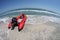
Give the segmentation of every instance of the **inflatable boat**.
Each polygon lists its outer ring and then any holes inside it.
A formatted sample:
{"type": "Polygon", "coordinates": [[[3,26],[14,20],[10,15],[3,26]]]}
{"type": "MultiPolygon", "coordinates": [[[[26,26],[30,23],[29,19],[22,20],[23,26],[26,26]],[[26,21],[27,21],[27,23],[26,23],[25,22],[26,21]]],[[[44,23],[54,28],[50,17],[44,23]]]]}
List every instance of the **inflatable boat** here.
{"type": "MultiPolygon", "coordinates": [[[[26,21],[27,17],[25,14],[22,14],[16,17],[17,18],[17,22],[20,18],[20,17],[24,15],[24,16],[21,21],[22,22],[18,23],[17,27],[18,25],[18,31],[22,30],[26,21]]],[[[12,26],[12,22],[11,20],[8,24],[8,28],[9,30],[12,26]]]]}

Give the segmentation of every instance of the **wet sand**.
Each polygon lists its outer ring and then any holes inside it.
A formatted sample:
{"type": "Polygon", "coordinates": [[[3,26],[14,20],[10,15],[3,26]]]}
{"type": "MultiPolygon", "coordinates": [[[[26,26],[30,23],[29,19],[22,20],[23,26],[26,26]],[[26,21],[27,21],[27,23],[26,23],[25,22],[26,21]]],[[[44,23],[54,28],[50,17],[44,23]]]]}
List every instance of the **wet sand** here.
{"type": "Polygon", "coordinates": [[[2,23],[0,24],[0,29],[3,30],[3,32],[5,32],[5,35],[4,34],[1,35],[5,36],[5,37],[0,36],[3,40],[60,40],[60,31],[59,30],[58,27],[60,28],[59,26],[60,26],[59,24],[56,23],[53,23],[53,22],[48,22],[43,24],[25,24],[25,26],[24,27],[23,30],[20,31],[19,33],[17,27],[16,26],[14,30],[12,30],[7,28],[7,24],[6,23],[2,23]],[[58,27],[57,26],[58,26],[58,27]],[[59,32],[58,31],[59,31],[59,32]],[[6,36],[5,36],[6,35],[6,36]]]}

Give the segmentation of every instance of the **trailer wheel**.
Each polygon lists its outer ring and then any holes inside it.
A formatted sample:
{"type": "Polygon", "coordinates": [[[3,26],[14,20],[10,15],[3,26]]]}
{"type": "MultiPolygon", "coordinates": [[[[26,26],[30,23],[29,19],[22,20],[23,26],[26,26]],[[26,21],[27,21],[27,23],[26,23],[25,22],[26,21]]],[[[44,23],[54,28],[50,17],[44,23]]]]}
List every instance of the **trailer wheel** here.
{"type": "Polygon", "coordinates": [[[10,27],[7,28],[10,29],[10,27]]]}
{"type": "Polygon", "coordinates": [[[22,29],[18,29],[19,33],[21,30],[22,29]]]}

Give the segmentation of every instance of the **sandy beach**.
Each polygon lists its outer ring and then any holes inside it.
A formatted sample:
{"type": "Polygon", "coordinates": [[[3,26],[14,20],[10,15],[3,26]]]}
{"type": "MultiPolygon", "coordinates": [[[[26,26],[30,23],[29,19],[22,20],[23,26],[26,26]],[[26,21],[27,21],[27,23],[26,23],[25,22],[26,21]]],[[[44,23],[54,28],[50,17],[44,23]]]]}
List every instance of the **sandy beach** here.
{"type": "Polygon", "coordinates": [[[24,29],[23,27],[23,31],[22,29],[19,33],[17,28],[16,26],[14,30],[12,30],[7,28],[7,24],[5,23],[1,23],[0,26],[0,40],[60,40],[60,31],[59,30],[60,26],[59,28],[60,25],[56,23],[50,22],[46,22],[48,23],[40,24],[25,24],[24,29]]]}

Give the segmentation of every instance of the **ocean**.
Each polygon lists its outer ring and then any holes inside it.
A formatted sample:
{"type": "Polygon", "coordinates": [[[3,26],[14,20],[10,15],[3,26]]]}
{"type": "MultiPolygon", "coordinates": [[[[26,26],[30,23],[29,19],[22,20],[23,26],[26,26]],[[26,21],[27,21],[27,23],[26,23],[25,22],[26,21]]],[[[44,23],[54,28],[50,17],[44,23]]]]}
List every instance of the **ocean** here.
{"type": "Polygon", "coordinates": [[[19,15],[23,13],[27,15],[27,22],[31,22],[34,23],[32,22],[38,23],[39,22],[40,24],[43,20],[43,24],[45,21],[49,21],[48,20],[53,22],[60,23],[60,15],[58,13],[51,11],[43,9],[39,9],[29,8],[23,8],[21,9],[17,9],[8,11],[1,13],[0,14],[0,21],[4,21],[4,22],[8,20],[8,21],[13,17],[19,15]],[[33,22],[33,20],[34,20],[34,21],[33,22]],[[38,20],[39,21],[37,21],[37,20],[38,20]]]}

